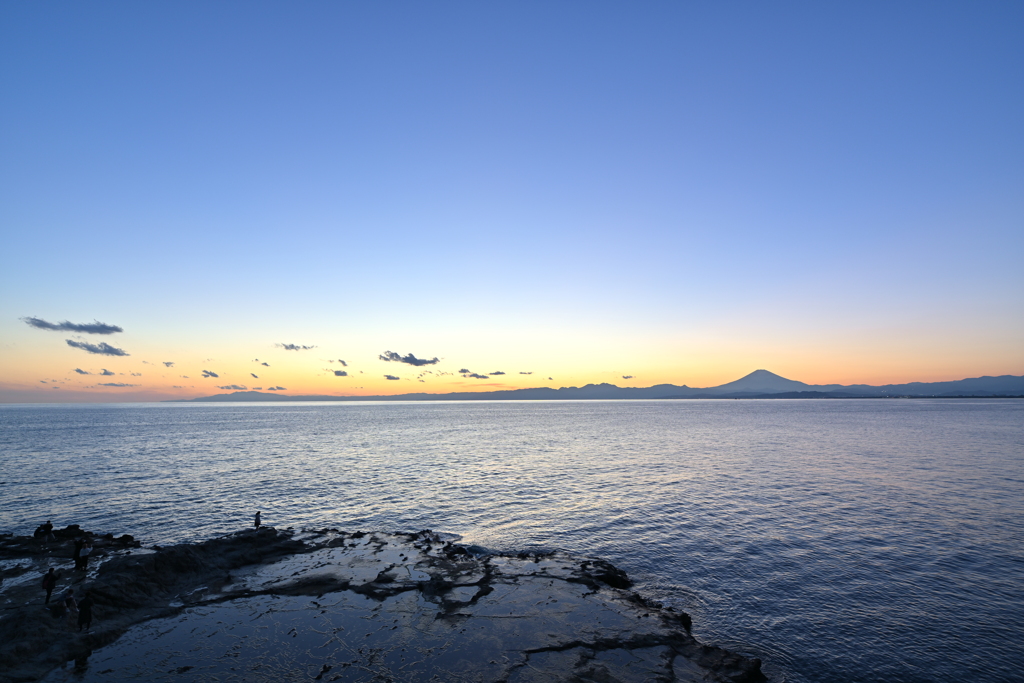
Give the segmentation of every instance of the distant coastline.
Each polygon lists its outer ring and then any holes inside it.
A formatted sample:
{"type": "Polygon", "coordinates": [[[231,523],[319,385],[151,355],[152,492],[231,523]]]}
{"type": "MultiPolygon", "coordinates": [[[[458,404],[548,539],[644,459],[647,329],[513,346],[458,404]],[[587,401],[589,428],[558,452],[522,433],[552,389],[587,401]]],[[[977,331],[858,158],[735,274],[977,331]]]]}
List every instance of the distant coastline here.
{"type": "Polygon", "coordinates": [[[701,388],[664,384],[644,388],[622,387],[606,383],[556,389],[544,387],[480,392],[454,392],[441,394],[421,393],[369,396],[303,395],[276,394],[254,391],[241,391],[189,399],[176,399],[164,402],[264,402],[279,401],[302,402],[337,401],[457,401],[480,400],[640,400],[711,399],[836,399],[921,398],[1024,398],[1024,376],[989,376],[944,382],[895,384],[878,386],[864,385],[812,385],[784,378],[766,370],[756,370],[741,379],[715,387],[701,388]]]}

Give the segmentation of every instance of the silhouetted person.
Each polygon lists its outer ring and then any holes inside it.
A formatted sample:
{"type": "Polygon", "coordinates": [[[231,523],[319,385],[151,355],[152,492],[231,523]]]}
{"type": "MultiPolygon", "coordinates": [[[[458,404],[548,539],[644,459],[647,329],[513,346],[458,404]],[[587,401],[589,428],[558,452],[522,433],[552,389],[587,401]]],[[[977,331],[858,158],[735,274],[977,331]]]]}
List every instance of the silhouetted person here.
{"type": "Polygon", "coordinates": [[[74,591],[72,588],[68,588],[62,595],[62,601],[66,609],[67,621],[69,625],[72,623],[72,617],[77,613],[78,609],[77,601],[74,596],[74,591]]]}
{"type": "Polygon", "coordinates": [[[261,526],[261,512],[257,511],[254,521],[254,527],[258,530],[261,526]]]}
{"type": "Polygon", "coordinates": [[[49,604],[51,598],[52,592],[56,586],[59,576],[55,574],[55,570],[51,567],[48,572],[44,576],[42,580],[42,586],[46,592],[45,604],[49,604]]]}
{"type": "Polygon", "coordinates": [[[74,569],[79,569],[81,565],[81,552],[85,542],[85,538],[80,536],[74,539],[74,549],[73,553],[74,569]]]}
{"type": "Polygon", "coordinates": [[[91,542],[87,540],[83,548],[81,549],[79,561],[81,570],[86,571],[87,569],[88,561],[93,549],[91,542]]]}
{"type": "Polygon", "coordinates": [[[42,533],[42,540],[44,545],[50,541],[56,540],[53,531],[53,526],[50,520],[47,520],[44,525],[39,526],[42,533]]]}
{"type": "Polygon", "coordinates": [[[87,593],[84,598],[78,603],[78,626],[80,631],[84,628],[88,631],[91,627],[93,600],[87,593]]]}

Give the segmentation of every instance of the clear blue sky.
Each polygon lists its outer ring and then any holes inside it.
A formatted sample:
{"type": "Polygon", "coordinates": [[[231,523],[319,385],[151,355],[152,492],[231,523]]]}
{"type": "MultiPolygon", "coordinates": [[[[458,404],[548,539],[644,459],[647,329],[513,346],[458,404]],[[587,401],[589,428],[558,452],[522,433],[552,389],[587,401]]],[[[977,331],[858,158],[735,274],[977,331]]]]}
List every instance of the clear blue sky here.
{"type": "Polygon", "coordinates": [[[442,357],[438,368],[536,372],[507,385],[722,383],[761,366],[806,382],[892,382],[1024,373],[1024,8],[1021,2],[817,3],[659,2],[651,3],[6,3],[0,6],[0,356],[0,399],[27,400],[58,380],[67,397],[126,396],[92,388],[72,368],[117,363],[136,397],[212,393],[194,379],[208,357],[234,382],[277,342],[316,345],[314,354],[294,354],[278,383],[325,392],[484,388],[457,376],[418,387],[383,380],[382,351],[442,357]],[[110,341],[132,352],[129,358],[101,358],[65,345],[65,336],[27,326],[24,317],[122,325],[126,332],[110,341]],[[327,355],[351,356],[367,378],[343,385],[323,373],[327,355]],[[187,382],[143,372],[142,360],[190,368],[187,382]]]}

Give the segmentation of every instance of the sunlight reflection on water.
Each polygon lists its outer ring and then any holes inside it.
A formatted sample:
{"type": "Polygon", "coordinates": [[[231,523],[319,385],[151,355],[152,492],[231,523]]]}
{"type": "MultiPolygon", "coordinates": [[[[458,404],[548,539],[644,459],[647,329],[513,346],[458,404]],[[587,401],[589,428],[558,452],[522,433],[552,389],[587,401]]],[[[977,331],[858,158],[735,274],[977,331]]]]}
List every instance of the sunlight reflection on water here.
{"type": "Polygon", "coordinates": [[[1005,633],[1020,633],[1024,624],[1024,401],[940,400],[861,401],[474,402],[460,403],[204,404],[0,407],[0,530],[29,533],[44,519],[138,536],[150,544],[204,538],[246,526],[259,508],[267,525],[402,530],[429,528],[461,534],[465,542],[501,549],[557,547],[608,558],[636,578],[642,591],[692,612],[697,637],[765,658],[767,671],[791,681],[961,680],[1010,681],[1024,666],[1021,644],[1005,633]]]}

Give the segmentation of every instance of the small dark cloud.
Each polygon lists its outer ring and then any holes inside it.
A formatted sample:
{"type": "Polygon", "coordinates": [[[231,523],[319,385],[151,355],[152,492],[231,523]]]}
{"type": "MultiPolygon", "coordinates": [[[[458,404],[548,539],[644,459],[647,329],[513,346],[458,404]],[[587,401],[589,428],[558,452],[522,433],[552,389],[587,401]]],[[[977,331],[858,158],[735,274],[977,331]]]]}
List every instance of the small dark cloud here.
{"type": "Polygon", "coordinates": [[[490,377],[487,375],[483,375],[476,373],[470,373],[463,376],[467,378],[483,379],[487,379],[490,377]]]}
{"type": "Polygon", "coordinates": [[[111,325],[95,321],[91,323],[78,324],[65,321],[58,323],[53,323],[34,317],[25,317],[21,319],[29,325],[38,329],[57,331],[68,331],[81,333],[106,335],[116,333],[123,332],[123,328],[115,325],[111,325]]]}
{"type": "Polygon", "coordinates": [[[137,377],[141,377],[142,375],[141,373],[129,372],[130,376],[137,377]]]}
{"type": "Polygon", "coordinates": [[[253,387],[252,390],[257,391],[261,391],[262,389],[262,387],[253,387]]]}
{"type": "Polygon", "coordinates": [[[258,380],[258,376],[256,374],[252,373],[250,373],[253,378],[257,378],[258,380]]]}
{"type": "Polygon", "coordinates": [[[347,362],[341,359],[339,359],[336,361],[342,365],[342,366],[346,367],[348,366],[347,362]]]}
{"type": "Polygon", "coordinates": [[[92,373],[83,370],[79,368],[75,368],[74,371],[75,372],[81,375],[89,375],[92,373]]]}
{"type": "Polygon", "coordinates": [[[522,375],[532,375],[533,373],[532,371],[528,372],[526,372],[520,371],[519,374],[522,375]]]}
{"type": "Polygon", "coordinates": [[[286,388],[281,386],[277,386],[275,387],[268,387],[269,392],[270,391],[282,391],[286,390],[286,388]]]}
{"type": "Polygon", "coordinates": [[[187,376],[181,375],[183,376],[179,376],[182,378],[188,379],[191,377],[187,376]]]}
{"type": "Polygon", "coordinates": [[[57,386],[52,386],[49,388],[54,389],[61,389],[61,387],[57,386]]]}
{"type": "Polygon", "coordinates": [[[118,387],[134,387],[139,385],[134,384],[122,383],[101,383],[97,386],[118,387]]]}
{"type": "Polygon", "coordinates": [[[182,389],[186,387],[179,385],[178,385],[172,385],[172,388],[175,389],[182,389]]]}
{"type": "Polygon", "coordinates": [[[553,380],[553,378],[551,377],[546,378],[549,380],[553,380]]]}
{"type": "Polygon", "coordinates": [[[391,362],[399,362],[415,366],[433,365],[439,363],[439,358],[427,359],[422,359],[418,358],[412,353],[404,356],[392,351],[387,351],[383,354],[379,355],[380,360],[391,362]]]}
{"type": "Polygon", "coordinates": [[[116,373],[107,369],[102,369],[102,370],[99,374],[102,376],[114,376],[116,373]]]}
{"type": "Polygon", "coordinates": [[[219,376],[217,373],[210,371],[204,369],[202,372],[202,377],[205,378],[218,378],[219,376]]]}
{"type": "Polygon", "coordinates": [[[48,383],[47,380],[39,380],[41,384],[42,383],[46,384],[48,383]]]}
{"type": "Polygon", "coordinates": [[[248,389],[243,385],[238,385],[233,384],[229,385],[218,386],[217,388],[224,390],[244,391],[248,389]]]}
{"type": "Polygon", "coordinates": [[[309,346],[283,343],[279,343],[274,345],[285,350],[299,351],[304,350],[310,350],[316,348],[315,346],[309,346]]]}
{"type": "Polygon", "coordinates": [[[261,365],[266,367],[270,367],[269,363],[266,362],[262,362],[261,365]]]}
{"type": "Polygon", "coordinates": [[[622,375],[622,379],[627,380],[632,379],[635,377],[631,375],[624,375],[623,377],[622,375]]]}
{"type": "Polygon", "coordinates": [[[168,362],[166,361],[162,363],[165,367],[170,368],[174,366],[175,364],[175,362],[168,362]]]}
{"type": "Polygon", "coordinates": [[[496,371],[489,373],[489,374],[493,376],[505,375],[506,373],[502,371],[496,371]]]}
{"type": "Polygon", "coordinates": [[[384,375],[385,379],[390,380],[398,380],[401,378],[396,376],[390,375],[384,375]]]}
{"type": "Polygon", "coordinates": [[[336,370],[332,373],[336,376],[340,377],[344,377],[348,376],[348,375],[347,371],[337,370],[336,370]]]}
{"type": "Polygon", "coordinates": [[[112,346],[104,342],[97,344],[93,344],[85,342],[80,342],[69,339],[65,341],[69,346],[81,349],[94,354],[114,356],[128,356],[129,354],[123,350],[112,346]]]}
{"type": "Polygon", "coordinates": [[[472,372],[468,369],[464,368],[457,371],[461,374],[468,374],[472,372]]]}

